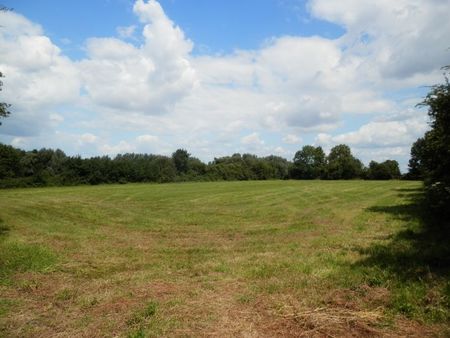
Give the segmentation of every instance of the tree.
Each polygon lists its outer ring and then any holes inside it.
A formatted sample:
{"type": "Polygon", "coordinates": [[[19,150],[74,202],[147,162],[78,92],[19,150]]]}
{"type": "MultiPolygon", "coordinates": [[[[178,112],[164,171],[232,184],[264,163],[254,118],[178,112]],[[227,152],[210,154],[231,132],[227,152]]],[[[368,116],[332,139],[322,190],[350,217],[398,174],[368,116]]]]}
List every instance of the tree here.
{"type": "Polygon", "coordinates": [[[270,155],[270,156],[265,157],[263,160],[267,162],[273,169],[274,176],[270,178],[281,179],[286,179],[288,178],[289,170],[289,162],[285,159],[279,156],[270,155]]]}
{"type": "MultiPolygon", "coordinates": [[[[437,215],[442,219],[450,219],[450,84],[447,76],[444,74],[445,82],[441,84],[433,86],[423,102],[418,105],[428,107],[428,114],[430,118],[430,122],[431,130],[426,133],[423,138],[416,141],[410,152],[415,156],[411,158],[413,165],[417,164],[424,179],[427,200],[429,209],[433,214],[437,215]]],[[[444,68],[447,72],[450,66],[444,68]]]]}
{"type": "Polygon", "coordinates": [[[314,179],[322,177],[324,172],[326,160],[325,159],[325,155],[321,146],[317,147],[306,145],[301,150],[297,151],[295,155],[293,160],[294,164],[293,166],[292,173],[293,178],[302,179],[314,179]]]}
{"type": "Polygon", "coordinates": [[[398,162],[394,160],[387,160],[381,163],[373,161],[370,162],[367,175],[367,179],[383,180],[396,179],[400,178],[400,172],[398,162]]]}
{"type": "Polygon", "coordinates": [[[193,157],[189,157],[188,162],[189,174],[194,177],[204,175],[206,171],[206,166],[202,161],[197,158],[193,157]]]}
{"type": "Polygon", "coordinates": [[[157,155],[154,161],[153,162],[157,170],[157,181],[162,183],[171,182],[175,180],[176,172],[176,168],[171,158],[164,156],[157,155]]]}
{"type": "Polygon", "coordinates": [[[363,167],[362,162],[353,156],[349,147],[343,143],[332,148],[328,156],[327,175],[328,179],[349,179],[356,178],[361,176],[363,167]]]}
{"type": "Polygon", "coordinates": [[[388,168],[388,171],[390,175],[390,179],[397,179],[401,178],[401,173],[399,167],[399,163],[395,160],[387,160],[383,162],[380,164],[388,168]]]}
{"type": "Polygon", "coordinates": [[[408,166],[409,170],[406,176],[407,179],[416,180],[423,179],[424,175],[423,172],[424,170],[422,162],[424,158],[424,153],[426,144],[425,143],[425,137],[417,139],[412,146],[410,153],[411,157],[409,161],[408,166]]]}
{"type": "Polygon", "coordinates": [[[190,155],[187,150],[183,149],[178,149],[172,154],[172,158],[173,160],[178,174],[185,174],[188,172],[189,168],[189,159],[190,155]]]}
{"type": "Polygon", "coordinates": [[[13,147],[8,145],[0,144],[0,179],[12,178],[17,177],[22,175],[22,167],[20,163],[21,159],[24,155],[24,152],[17,149],[13,147]]]}
{"type": "MultiPolygon", "coordinates": [[[[11,105],[7,103],[3,102],[0,102],[0,118],[5,118],[9,116],[10,115],[10,111],[8,110],[11,105]]],[[[2,91],[3,82],[1,80],[2,77],[4,77],[3,73],[0,72],[0,91],[2,91]]],[[[0,125],[2,124],[0,121],[0,125]]]]}

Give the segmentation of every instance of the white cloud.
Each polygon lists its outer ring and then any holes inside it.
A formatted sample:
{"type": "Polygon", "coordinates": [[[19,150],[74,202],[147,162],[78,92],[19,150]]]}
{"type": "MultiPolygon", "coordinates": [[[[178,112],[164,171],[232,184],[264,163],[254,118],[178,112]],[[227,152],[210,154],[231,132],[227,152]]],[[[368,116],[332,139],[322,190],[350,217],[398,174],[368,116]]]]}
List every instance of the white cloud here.
{"type": "Polygon", "coordinates": [[[344,133],[333,136],[325,133],[320,133],[316,136],[315,143],[322,145],[327,145],[346,144],[360,148],[373,148],[386,147],[409,146],[419,137],[423,135],[428,128],[426,115],[408,110],[392,116],[382,116],[359,127],[357,130],[344,133]],[[398,117],[402,117],[400,120],[398,117]]]}
{"type": "Polygon", "coordinates": [[[143,23],[146,24],[143,31],[143,34],[147,41],[143,48],[148,49],[149,54],[156,58],[163,59],[170,56],[170,61],[179,61],[176,57],[188,54],[192,49],[193,45],[191,41],[186,39],[182,30],[171,21],[165,14],[162,8],[158,2],[154,0],[150,0],[146,3],[142,0],[137,0],[134,5],[133,9],[143,23]]]}
{"type": "Polygon", "coordinates": [[[338,144],[346,144],[350,146],[355,155],[367,164],[372,160],[379,161],[383,161],[389,159],[396,159],[400,162],[402,171],[405,171],[410,152],[411,144],[424,134],[428,127],[426,123],[427,118],[424,114],[420,114],[416,111],[403,111],[396,115],[391,119],[387,117],[382,117],[361,126],[357,130],[336,135],[332,135],[324,133],[319,133],[315,139],[315,144],[323,146],[327,152],[334,146],[338,144]],[[402,115],[403,119],[397,119],[402,115]]]}
{"type": "Polygon", "coordinates": [[[80,135],[80,143],[83,144],[92,144],[97,142],[98,141],[98,137],[96,135],[88,133],[87,133],[80,135]]]}
{"type": "Polygon", "coordinates": [[[225,111],[221,115],[230,115],[239,120],[246,120],[256,128],[275,130],[281,130],[292,127],[308,132],[330,130],[338,125],[343,113],[372,113],[392,109],[395,103],[382,97],[382,93],[369,86],[370,78],[364,83],[358,73],[359,62],[347,55],[342,49],[338,41],[317,37],[295,37],[289,36],[269,40],[260,50],[248,51],[238,51],[230,55],[206,56],[196,58],[192,61],[204,90],[193,94],[199,94],[198,99],[207,100],[211,97],[215,99],[215,107],[225,111]],[[237,118],[235,115],[237,111],[243,111],[237,118]]]}
{"type": "Polygon", "coordinates": [[[160,141],[158,137],[153,135],[145,134],[146,135],[141,135],[136,138],[137,142],[142,143],[152,143],[160,141]]]}
{"type": "Polygon", "coordinates": [[[448,63],[448,51],[445,42],[450,31],[450,8],[447,0],[402,0],[392,1],[388,0],[370,1],[348,0],[310,0],[309,6],[314,16],[333,22],[341,24],[346,28],[347,32],[341,41],[349,47],[349,53],[363,56],[365,60],[360,70],[372,68],[378,74],[380,81],[386,78],[412,84],[422,84],[425,79],[435,79],[440,67],[448,63]]]}
{"type": "Polygon", "coordinates": [[[252,145],[254,146],[259,145],[263,145],[264,143],[265,142],[261,140],[259,134],[255,132],[241,138],[241,143],[245,145],[252,145]]]}
{"type": "Polygon", "coordinates": [[[291,134],[289,134],[284,137],[283,137],[282,141],[287,144],[298,144],[302,142],[302,138],[297,136],[298,135],[291,134]]]}
{"type": "Polygon", "coordinates": [[[317,145],[325,146],[329,146],[333,141],[333,139],[332,135],[325,133],[318,133],[315,139],[314,143],[317,145]]]}
{"type": "MultiPolygon", "coordinates": [[[[47,37],[39,34],[39,30],[34,28],[31,23],[25,26],[30,27],[30,31],[25,33],[21,29],[22,35],[12,35],[7,25],[0,30],[0,66],[5,76],[5,83],[4,94],[6,99],[16,106],[29,108],[30,110],[57,104],[71,102],[77,97],[80,83],[79,82],[77,69],[69,59],[61,54],[60,49],[47,37]]],[[[0,14],[0,18],[9,17],[8,23],[14,24],[14,19],[21,23],[27,20],[19,15],[8,12],[0,14]]]]}
{"type": "Polygon", "coordinates": [[[21,137],[16,137],[12,139],[11,144],[12,146],[22,148],[27,146],[27,142],[25,138],[21,137]]]}
{"type": "Polygon", "coordinates": [[[113,156],[120,154],[135,152],[136,151],[136,147],[128,142],[123,140],[118,143],[114,145],[105,144],[99,145],[99,149],[103,154],[107,154],[113,156]]]}
{"type": "Polygon", "coordinates": [[[192,90],[196,82],[196,75],[188,59],[189,54],[192,49],[192,43],[184,37],[183,31],[169,20],[158,3],[152,0],[146,3],[138,0],[133,7],[134,11],[145,25],[142,34],[144,38],[144,43],[138,47],[115,38],[101,38],[89,39],[86,46],[88,58],[80,62],[80,66],[87,94],[98,107],[110,108],[122,113],[123,111],[154,115],[165,113],[192,90]]]}
{"type": "Polygon", "coordinates": [[[287,151],[287,150],[280,146],[273,148],[273,153],[276,155],[288,157],[291,157],[288,155],[291,155],[291,152],[287,151]]]}
{"type": "Polygon", "coordinates": [[[78,96],[80,85],[77,69],[74,65],[48,37],[44,35],[41,27],[31,22],[19,14],[12,12],[0,12],[0,21],[2,25],[0,32],[0,69],[5,76],[2,94],[5,101],[11,104],[12,117],[2,127],[2,133],[18,136],[39,134],[43,130],[57,125],[61,118],[55,120],[56,114],[50,113],[57,106],[61,104],[69,104],[75,102],[78,96]]]}
{"type": "Polygon", "coordinates": [[[10,36],[21,36],[23,35],[28,36],[38,36],[43,34],[43,30],[41,26],[28,20],[28,19],[21,15],[13,11],[0,11],[3,31],[7,30],[10,36]]]}
{"type": "Polygon", "coordinates": [[[350,132],[333,137],[332,139],[334,143],[343,143],[360,147],[378,147],[407,146],[411,144],[419,137],[423,135],[426,130],[426,125],[422,122],[416,119],[411,119],[404,121],[374,121],[362,126],[356,131],[350,132]]]}

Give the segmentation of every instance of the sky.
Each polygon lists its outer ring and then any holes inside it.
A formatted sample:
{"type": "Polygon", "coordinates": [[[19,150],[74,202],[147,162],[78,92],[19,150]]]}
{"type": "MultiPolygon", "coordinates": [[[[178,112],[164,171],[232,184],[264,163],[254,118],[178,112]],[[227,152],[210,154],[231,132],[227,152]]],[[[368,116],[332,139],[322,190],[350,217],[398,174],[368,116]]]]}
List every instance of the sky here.
{"type": "Polygon", "coordinates": [[[205,162],[234,153],[251,153],[263,156],[272,154],[291,159],[303,145],[322,146],[326,152],[334,146],[343,143],[350,146],[353,153],[367,165],[370,160],[396,159],[406,171],[411,144],[429,128],[426,109],[417,107],[432,85],[443,82],[442,66],[450,64],[450,0],[237,0],[221,1],[199,0],[98,0],[94,1],[24,0],[4,1],[0,3],[14,10],[0,12],[0,70],[4,75],[0,101],[12,104],[10,117],[3,119],[0,128],[0,142],[24,149],[59,148],[68,154],[86,157],[131,152],[162,154],[168,155],[182,147],[205,162]]]}

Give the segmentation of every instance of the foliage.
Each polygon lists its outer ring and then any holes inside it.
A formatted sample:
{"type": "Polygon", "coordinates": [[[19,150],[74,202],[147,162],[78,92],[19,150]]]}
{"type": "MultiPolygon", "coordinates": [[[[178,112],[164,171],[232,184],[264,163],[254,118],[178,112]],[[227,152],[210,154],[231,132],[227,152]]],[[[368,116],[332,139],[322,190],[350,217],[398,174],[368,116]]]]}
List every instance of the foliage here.
{"type": "Polygon", "coordinates": [[[271,156],[260,158],[251,154],[242,154],[237,153],[230,156],[216,158],[209,164],[206,173],[209,180],[255,180],[280,179],[286,179],[288,176],[288,161],[278,156],[271,156]]]}
{"type": "Polygon", "coordinates": [[[0,144],[0,180],[2,180],[19,176],[22,174],[21,169],[22,169],[20,161],[23,156],[24,156],[24,152],[17,149],[11,146],[0,144]]]}
{"type": "MultiPolygon", "coordinates": [[[[113,158],[102,156],[83,158],[79,156],[67,156],[62,150],[45,149],[25,151],[0,143],[0,188],[36,186],[52,186],[89,184],[94,185],[112,183],[143,182],[209,181],[292,179],[349,179],[362,177],[362,163],[352,155],[348,146],[340,145],[333,148],[327,159],[321,147],[305,146],[295,154],[293,162],[274,155],[261,157],[251,154],[235,154],[218,158],[207,164],[189,154],[187,150],[179,149],[173,153],[171,157],[149,154],[138,154],[132,153],[120,154],[113,158]]],[[[398,162],[389,160],[379,164],[372,162],[368,170],[367,179],[390,179],[399,177],[398,162]]]]}
{"type": "Polygon", "coordinates": [[[371,179],[377,180],[398,179],[401,177],[399,166],[398,162],[394,160],[386,160],[386,161],[379,163],[375,161],[372,161],[369,163],[369,167],[366,174],[366,178],[371,179]]]}
{"type": "Polygon", "coordinates": [[[417,179],[423,179],[424,174],[423,171],[424,170],[423,166],[422,161],[424,157],[425,143],[425,138],[418,138],[417,141],[413,143],[411,150],[411,157],[408,166],[409,170],[407,174],[407,178],[412,180],[417,179]]]}
{"type": "Polygon", "coordinates": [[[295,154],[293,163],[293,167],[291,173],[291,177],[299,179],[315,179],[324,177],[325,172],[326,168],[326,163],[325,154],[320,146],[316,147],[307,145],[295,154]]]}
{"type": "Polygon", "coordinates": [[[176,168],[177,173],[180,174],[184,174],[188,172],[189,168],[189,162],[190,154],[184,149],[177,149],[172,155],[172,159],[176,168]]]}
{"type": "Polygon", "coordinates": [[[362,162],[353,156],[350,149],[347,145],[341,144],[332,148],[329,155],[328,154],[327,177],[329,179],[351,179],[358,178],[362,176],[363,168],[362,162]]]}
{"type": "Polygon", "coordinates": [[[425,133],[424,137],[417,140],[411,149],[410,176],[423,176],[426,189],[426,201],[430,212],[438,218],[442,220],[448,220],[440,223],[445,223],[448,227],[450,215],[450,84],[448,78],[445,76],[445,83],[433,86],[428,94],[420,105],[428,107],[428,114],[430,118],[430,122],[431,130],[425,133]]]}

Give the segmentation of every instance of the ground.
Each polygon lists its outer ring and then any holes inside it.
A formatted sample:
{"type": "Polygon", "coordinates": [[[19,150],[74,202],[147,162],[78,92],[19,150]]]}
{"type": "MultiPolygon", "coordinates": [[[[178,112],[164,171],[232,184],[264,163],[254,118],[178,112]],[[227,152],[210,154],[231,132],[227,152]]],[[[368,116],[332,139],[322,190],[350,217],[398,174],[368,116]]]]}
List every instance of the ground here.
{"type": "Polygon", "coordinates": [[[429,250],[418,244],[421,222],[412,199],[420,192],[421,182],[392,181],[259,181],[246,182],[114,185],[1,190],[0,198],[0,336],[34,337],[111,336],[136,337],[172,336],[311,337],[446,336],[450,334],[449,297],[450,288],[448,264],[432,256],[440,245],[435,245],[429,250]]]}

